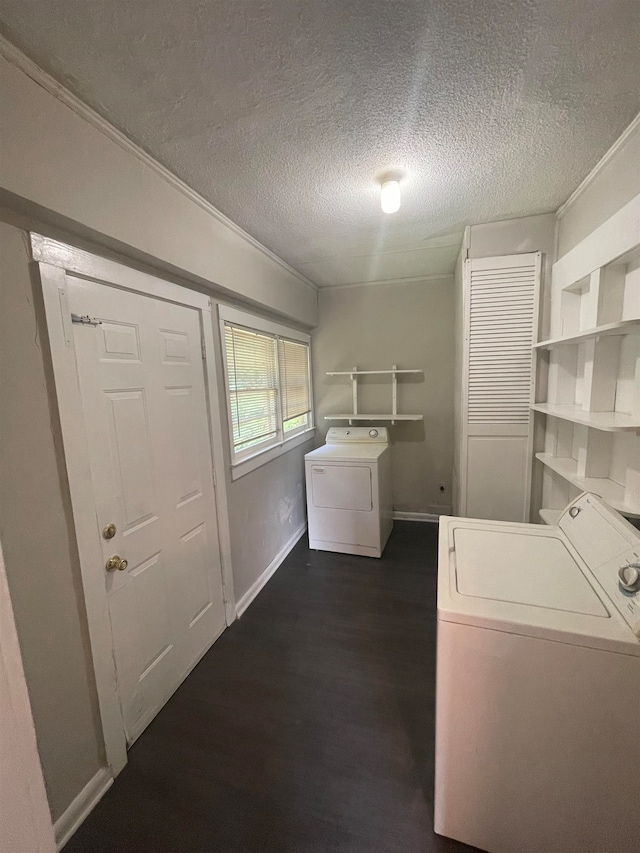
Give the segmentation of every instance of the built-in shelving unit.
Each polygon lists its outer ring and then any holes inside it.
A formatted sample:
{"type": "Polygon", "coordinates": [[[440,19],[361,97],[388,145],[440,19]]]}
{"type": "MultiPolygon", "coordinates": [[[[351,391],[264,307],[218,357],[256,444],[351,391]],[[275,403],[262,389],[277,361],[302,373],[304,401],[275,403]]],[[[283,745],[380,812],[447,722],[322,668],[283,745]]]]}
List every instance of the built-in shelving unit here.
{"type": "Polygon", "coordinates": [[[423,414],[399,414],[397,410],[398,406],[398,375],[423,374],[423,369],[400,369],[394,364],[391,369],[379,370],[361,370],[355,365],[351,370],[327,372],[326,376],[349,376],[352,381],[352,398],[353,412],[327,415],[324,420],[333,421],[347,421],[351,425],[356,421],[390,421],[392,425],[399,421],[419,421],[423,419],[423,414]],[[386,375],[391,377],[391,411],[384,413],[359,413],[358,394],[358,377],[374,375],[386,375]]]}
{"type": "Polygon", "coordinates": [[[544,522],[554,524],[558,512],[583,489],[594,492],[624,515],[640,518],[640,235],[637,226],[640,209],[640,195],[553,265],[549,337],[533,346],[538,358],[538,375],[544,378],[532,407],[539,420],[536,460],[542,467],[542,490],[539,514],[544,522]]]}

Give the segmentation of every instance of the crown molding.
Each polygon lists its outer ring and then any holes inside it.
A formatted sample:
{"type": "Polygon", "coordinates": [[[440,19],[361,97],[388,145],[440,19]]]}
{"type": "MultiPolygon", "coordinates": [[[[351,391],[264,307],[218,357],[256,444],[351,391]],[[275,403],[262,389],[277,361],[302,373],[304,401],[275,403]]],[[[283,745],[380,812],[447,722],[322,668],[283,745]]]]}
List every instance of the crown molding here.
{"type": "Polygon", "coordinates": [[[640,112],[628,126],[568,198],[556,211],[556,218],[561,219],[580,197],[609,162],[624,145],[630,136],[640,128],[640,112]]]}
{"type": "Polygon", "coordinates": [[[319,288],[320,293],[332,292],[338,290],[342,290],[360,288],[367,288],[376,286],[412,284],[422,282],[432,282],[453,279],[455,273],[451,272],[452,273],[434,274],[392,279],[350,283],[335,285],[326,285],[319,288]]]}
{"type": "Polygon", "coordinates": [[[253,237],[224,214],[105,119],[37,65],[0,33],[0,56],[13,65],[96,129],[130,154],[215,219],[280,266],[287,272],[295,277],[300,283],[317,292],[317,285],[253,237]]]}

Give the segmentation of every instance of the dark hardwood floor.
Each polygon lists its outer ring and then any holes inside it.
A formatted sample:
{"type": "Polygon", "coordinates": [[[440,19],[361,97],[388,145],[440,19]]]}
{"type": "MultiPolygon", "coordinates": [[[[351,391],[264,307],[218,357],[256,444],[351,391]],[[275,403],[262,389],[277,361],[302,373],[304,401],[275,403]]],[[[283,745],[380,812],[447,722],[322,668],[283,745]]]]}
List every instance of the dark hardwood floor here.
{"type": "Polygon", "coordinates": [[[382,560],[311,551],[303,538],[242,618],[226,631],[130,751],[129,762],[108,793],[64,849],[65,853],[267,853],[324,853],[331,850],[352,853],[462,853],[473,849],[433,834],[434,705],[437,525],[397,521],[382,560]]]}

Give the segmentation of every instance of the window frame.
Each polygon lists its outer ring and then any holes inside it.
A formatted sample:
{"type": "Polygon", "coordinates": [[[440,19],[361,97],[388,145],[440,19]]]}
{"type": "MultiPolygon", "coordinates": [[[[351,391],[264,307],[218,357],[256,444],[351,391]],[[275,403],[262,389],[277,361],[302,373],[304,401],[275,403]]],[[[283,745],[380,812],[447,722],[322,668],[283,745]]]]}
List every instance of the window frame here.
{"type": "Polygon", "coordinates": [[[312,375],[311,368],[311,335],[251,313],[225,305],[219,304],[218,311],[224,382],[231,467],[231,479],[234,480],[289,451],[311,439],[315,433],[312,375]],[[276,408],[276,436],[242,451],[235,451],[234,446],[232,408],[226,347],[226,333],[224,328],[228,325],[237,326],[259,334],[265,334],[274,338],[277,381],[276,408]],[[306,344],[308,351],[310,409],[309,414],[309,423],[285,434],[282,407],[282,395],[279,344],[280,339],[306,344]]]}

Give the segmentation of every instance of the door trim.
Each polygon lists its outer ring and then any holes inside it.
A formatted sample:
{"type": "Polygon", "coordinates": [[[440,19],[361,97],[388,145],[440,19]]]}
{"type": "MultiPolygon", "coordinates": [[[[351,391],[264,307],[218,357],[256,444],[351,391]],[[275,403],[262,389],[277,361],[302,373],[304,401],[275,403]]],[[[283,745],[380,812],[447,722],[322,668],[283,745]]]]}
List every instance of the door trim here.
{"type": "MultiPolygon", "coordinates": [[[[468,419],[469,397],[471,307],[471,275],[473,267],[486,261],[495,263],[496,267],[503,266],[513,258],[521,258],[526,255],[534,256],[533,264],[535,268],[534,277],[532,332],[532,343],[539,341],[540,323],[540,300],[543,284],[542,277],[543,271],[541,250],[483,258],[466,258],[463,263],[462,276],[462,354],[460,398],[461,404],[461,440],[459,453],[460,467],[460,481],[458,485],[458,506],[455,511],[459,515],[464,517],[468,516],[468,472],[469,456],[468,443],[470,437],[483,435],[508,436],[520,434],[527,437],[527,456],[524,475],[524,498],[522,522],[530,522],[534,453],[533,455],[535,421],[533,412],[530,408],[528,425],[518,425],[523,432],[518,432],[512,424],[471,424],[468,419]]],[[[532,349],[529,385],[529,404],[535,402],[537,378],[537,364],[536,351],[532,349]]]]}
{"type": "Polygon", "coordinates": [[[127,764],[125,728],[117,694],[111,630],[106,592],[102,576],[93,569],[102,563],[100,543],[96,534],[96,518],[86,436],[81,399],[72,334],[69,327],[70,314],[66,304],[66,273],[72,274],[127,291],[198,309],[200,317],[208,414],[225,614],[227,626],[236,619],[231,556],[231,544],[225,471],[222,417],[214,348],[212,306],[209,296],[31,232],[30,237],[32,259],[37,266],[42,293],[58,410],[64,448],[73,450],[64,454],[77,541],[90,641],[107,764],[114,778],[127,764]]]}

